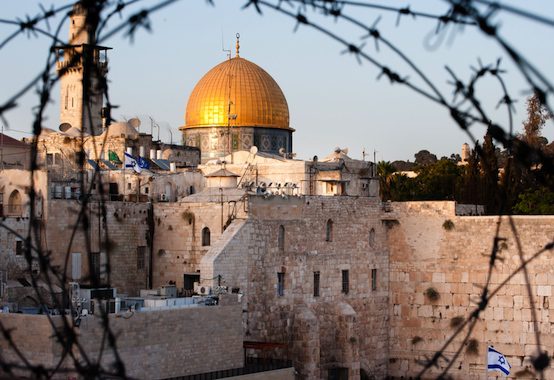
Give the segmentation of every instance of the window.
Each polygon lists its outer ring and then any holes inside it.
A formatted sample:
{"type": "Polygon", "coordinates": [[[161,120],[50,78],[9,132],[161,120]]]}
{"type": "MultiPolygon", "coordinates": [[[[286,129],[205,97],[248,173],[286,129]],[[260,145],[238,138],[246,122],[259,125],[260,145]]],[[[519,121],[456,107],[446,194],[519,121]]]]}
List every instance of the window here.
{"type": "Polygon", "coordinates": [[[315,271],[313,274],[313,296],[315,297],[319,297],[320,293],[320,273],[319,271],[315,271]]]}
{"type": "Polygon", "coordinates": [[[149,187],[145,187],[144,191],[146,193],[144,194],[149,194],[149,187]]]}
{"type": "Polygon", "coordinates": [[[210,235],[210,231],[208,227],[204,227],[202,230],[202,246],[210,246],[210,240],[211,236],[210,235]]]}
{"type": "Polygon", "coordinates": [[[372,269],[371,272],[371,288],[372,290],[376,290],[377,288],[377,269],[372,269]]]}
{"type": "Polygon", "coordinates": [[[131,185],[130,181],[128,184],[127,182],[127,189],[130,190],[132,185],[131,185]]]}
{"type": "Polygon", "coordinates": [[[326,224],[326,240],[327,242],[331,242],[333,238],[333,221],[330,219],[329,219],[326,224]]]}
{"type": "Polygon", "coordinates": [[[342,270],[342,293],[347,294],[349,293],[349,270],[342,270]]]}
{"type": "Polygon", "coordinates": [[[285,229],[283,225],[281,225],[279,226],[278,235],[278,247],[280,251],[282,251],[284,250],[285,240],[285,229]]]}
{"type": "Polygon", "coordinates": [[[15,251],[16,255],[21,256],[23,253],[23,241],[19,239],[16,240],[16,244],[15,251]]]}
{"type": "Polygon", "coordinates": [[[0,192],[0,217],[3,217],[4,216],[3,199],[3,193],[0,192]]]}
{"type": "Polygon", "coordinates": [[[21,196],[18,190],[14,190],[10,195],[8,202],[8,206],[7,213],[8,215],[17,216],[21,216],[22,212],[21,200],[21,196]]]}
{"type": "Polygon", "coordinates": [[[97,281],[99,280],[100,272],[100,253],[98,252],[91,252],[90,255],[90,274],[91,280],[92,282],[97,281]]]}
{"type": "Polygon", "coordinates": [[[278,272],[277,275],[278,280],[277,289],[277,295],[280,296],[284,296],[284,289],[285,283],[284,285],[285,273],[283,272],[278,272]]]}
{"type": "Polygon", "coordinates": [[[141,271],[145,269],[145,259],[146,247],[144,246],[138,246],[137,249],[137,270],[141,271]]]}
{"type": "Polygon", "coordinates": [[[69,86],[66,86],[66,91],[65,96],[64,107],[66,111],[68,108],[69,89],[69,86]]]}
{"type": "Polygon", "coordinates": [[[369,239],[368,239],[370,247],[373,247],[375,243],[375,229],[373,228],[372,227],[369,233],[369,239]]]}

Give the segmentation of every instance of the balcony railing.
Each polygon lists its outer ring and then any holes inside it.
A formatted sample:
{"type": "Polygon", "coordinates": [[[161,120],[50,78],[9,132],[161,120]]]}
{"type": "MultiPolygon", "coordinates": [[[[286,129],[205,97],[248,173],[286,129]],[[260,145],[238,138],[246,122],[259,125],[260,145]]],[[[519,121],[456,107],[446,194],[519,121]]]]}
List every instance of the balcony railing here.
{"type": "Polygon", "coordinates": [[[5,207],[3,211],[5,216],[21,216],[22,214],[22,206],[19,204],[8,204],[7,207],[5,207]]]}

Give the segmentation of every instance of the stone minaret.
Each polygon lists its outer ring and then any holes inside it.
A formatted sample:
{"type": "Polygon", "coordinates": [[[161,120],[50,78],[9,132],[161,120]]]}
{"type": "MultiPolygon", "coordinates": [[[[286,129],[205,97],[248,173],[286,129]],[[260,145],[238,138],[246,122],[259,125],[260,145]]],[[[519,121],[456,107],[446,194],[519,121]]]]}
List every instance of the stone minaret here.
{"type": "Polygon", "coordinates": [[[95,39],[95,34],[98,23],[98,15],[95,10],[87,9],[82,2],[77,2],[73,7],[70,18],[69,41],[67,45],[57,46],[57,70],[60,77],[60,126],[62,130],[68,129],[68,124],[88,134],[100,134],[102,130],[102,120],[105,80],[107,72],[107,52],[110,48],[98,46],[95,39]]]}

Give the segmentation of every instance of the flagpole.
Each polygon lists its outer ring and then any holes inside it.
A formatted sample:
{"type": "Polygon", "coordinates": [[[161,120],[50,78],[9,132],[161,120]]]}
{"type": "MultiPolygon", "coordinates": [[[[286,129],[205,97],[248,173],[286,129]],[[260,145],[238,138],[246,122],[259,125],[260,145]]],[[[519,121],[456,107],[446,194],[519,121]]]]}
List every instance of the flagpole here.
{"type": "Polygon", "coordinates": [[[483,379],[487,380],[488,378],[488,349],[489,345],[487,343],[486,356],[484,365],[485,373],[485,378],[483,379]]]}
{"type": "Polygon", "coordinates": [[[124,180],[123,187],[123,194],[124,196],[123,201],[125,201],[126,195],[126,170],[127,172],[126,165],[127,167],[126,163],[127,159],[125,155],[126,151],[124,151],[124,154],[123,159],[124,157],[123,163],[124,177],[123,175],[124,180]]]}

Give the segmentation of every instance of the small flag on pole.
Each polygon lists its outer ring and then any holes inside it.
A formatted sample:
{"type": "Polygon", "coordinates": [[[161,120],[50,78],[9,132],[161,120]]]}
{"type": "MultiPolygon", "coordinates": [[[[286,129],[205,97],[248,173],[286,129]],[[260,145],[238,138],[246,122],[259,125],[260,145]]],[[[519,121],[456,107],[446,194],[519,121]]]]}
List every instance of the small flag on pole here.
{"type": "Polygon", "coordinates": [[[488,352],[487,367],[488,371],[495,371],[497,370],[503,372],[507,377],[510,373],[511,366],[508,362],[504,355],[497,351],[493,347],[489,346],[488,348],[488,352]]]}
{"type": "Polygon", "coordinates": [[[142,170],[137,161],[134,157],[126,152],[125,153],[125,168],[128,169],[132,169],[138,173],[141,173],[141,169],[142,170]]]}
{"type": "Polygon", "coordinates": [[[117,163],[121,163],[121,162],[116,152],[109,150],[108,155],[109,161],[115,162],[117,163]]]}

